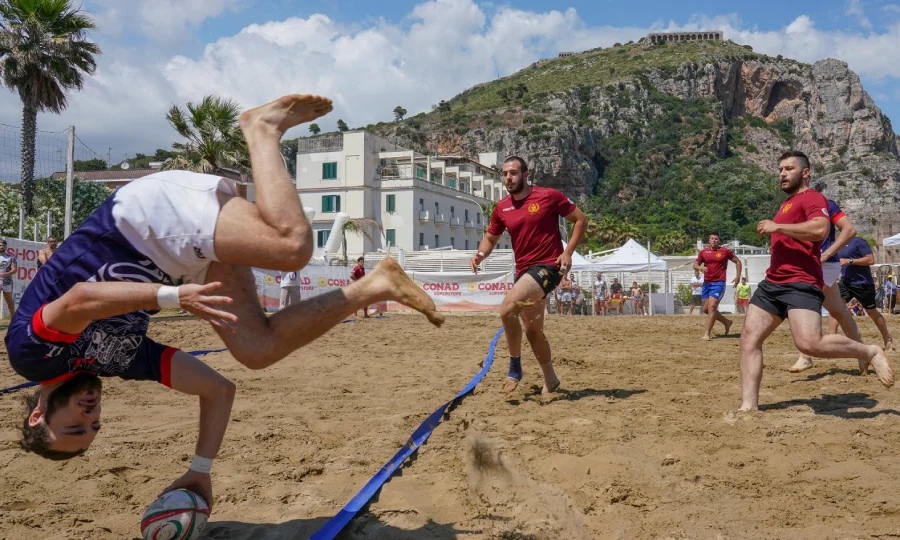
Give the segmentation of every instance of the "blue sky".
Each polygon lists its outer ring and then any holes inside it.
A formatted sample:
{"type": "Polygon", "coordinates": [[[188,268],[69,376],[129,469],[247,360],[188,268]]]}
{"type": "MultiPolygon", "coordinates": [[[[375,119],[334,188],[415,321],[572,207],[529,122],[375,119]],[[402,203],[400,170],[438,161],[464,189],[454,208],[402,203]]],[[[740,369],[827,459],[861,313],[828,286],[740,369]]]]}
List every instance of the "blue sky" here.
{"type": "MultiPolygon", "coordinates": [[[[771,55],[781,54],[807,62],[833,56],[849,63],[882,110],[898,124],[900,114],[900,0],[781,1],[735,2],[648,0],[640,1],[585,0],[484,2],[476,0],[305,0],[85,0],[85,7],[95,18],[99,28],[93,37],[104,48],[97,71],[62,116],[40,115],[38,128],[55,131],[74,123],[81,139],[104,155],[111,146],[114,163],[132,154],[168,147],[177,137],[165,121],[167,108],[213,93],[229,97],[248,107],[289,92],[304,91],[324,94],[335,99],[336,110],[319,123],[330,130],[339,117],[354,127],[391,118],[391,111],[398,103],[414,114],[477,83],[514,72],[542,57],[555,56],[559,50],[579,50],[637,39],[651,30],[723,29],[728,38],[771,55]]],[[[21,112],[14,93],[0,93],[0,123],[19,125],[21,112]]]]}

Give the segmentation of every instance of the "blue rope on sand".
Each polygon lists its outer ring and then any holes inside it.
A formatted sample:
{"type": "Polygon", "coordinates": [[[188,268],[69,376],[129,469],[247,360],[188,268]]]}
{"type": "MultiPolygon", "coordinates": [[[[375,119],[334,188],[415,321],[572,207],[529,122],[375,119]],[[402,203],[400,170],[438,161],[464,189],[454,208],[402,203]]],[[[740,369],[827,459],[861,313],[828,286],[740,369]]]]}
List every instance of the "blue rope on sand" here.
{"type": "Polygon", "coordinates": [[[465,396],[470,393],[489,371],[493,362],[496,345],[503,331],[502,327],[496,334],[492,340],[481,370],[452,400],[444,404],[426,418],[414,432],[407,442],[391,459],[347,504],[341,511],[327,522],[324,526],[311,536],[309,540],[333,540],[340,532],[367,503],[408,457],[414,453],[426,441],[445,413],[447,409],[460,403],[465,396]]]}
{"type": "MultiPolygon", "coordinates": [[[[38,382],[27,382],[4,389],[0,389],[0,394],[10,393],[18,390],[35,386],[39,384],[38,382]]],[[[189,353],[195,356],[202,356],[208,354],[222,352],[228,349],[213,349],[211,350],[205,350],[193,351],[189,353]]]]}

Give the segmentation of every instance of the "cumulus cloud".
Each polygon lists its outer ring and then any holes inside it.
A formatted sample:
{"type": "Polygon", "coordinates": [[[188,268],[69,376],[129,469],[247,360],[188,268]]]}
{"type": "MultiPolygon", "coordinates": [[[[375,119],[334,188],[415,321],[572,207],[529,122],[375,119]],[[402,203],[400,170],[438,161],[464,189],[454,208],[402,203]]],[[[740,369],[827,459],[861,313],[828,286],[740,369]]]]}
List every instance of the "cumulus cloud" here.
{"type": "Polygon", "coordinates": [[[118,36],[125,32],[139,28],[145,37],[158,43],[169,43],[182,40],[186,32],[208,19],[215,17],[229,11],[237,11],[246,4],[246,0],[92,0],[87,6],[95,15],[99,26],[112,35],[118,36]]]}
{"type": "MultiPolygon", "coordinates": [[[[84,91],[73,96],[72,105],[58,124],[73,123],[103,149],[113,142],[124,151],[148,151],[169,145],[175,135],[164,119],[168,106],[215,93],[251,106],[290,92],[320,93],[335,100],[335,111],[318,122],[326,130],[332,130],[340,117],[353,128],[392,118],[391,109],[400,104],[411,114],[430,110],[432,105],[474,85],[513,73],[541,58],[554,56],[561,51],[577,51],[639,39],[650,31],[722,29],[726,37],[770,55],[782,54],[808,63],[831,56],[847,61],[862,77],[896,83],[900,73],[895,51],[900,50],[900,21],[876,31],[821,31],[810,16],[800,16],[781,28],[765,30],[745,27],[738,15],[696,16],[684,21],[660,21],[648,27],[589,26],[573,8],[540,12],[499,7],[469,0],[431,0],[419,4],[401,21],[378,20],[362,26],[358,21],[337,21],[320,14],[246,26],[239,33],[217,39],[195,55],[162,56],[159,48],[123,49],[107,45],[96,76],[89,80],[84,91]]],[[[174,28],[183,28],[229,9],[238,9],[241,0],[137,0],[141,27],[163,28],[177,17],[174,28]],[[151,8],[160,12],[157,20],[144,12],[151,8]]],[[[18,118],[19,114],[3,99],[0,109],[5,118],[18,118]]],[[[126,0],[95,0],[113,8],[124,5],[126,0]]],[[[305,135],[305,128],[290,135],[305,135]]]]}
{"type": "Polygon", "coordinates": [[[863,4],[861,0],[847,0],[845,12],[856,19],[859,24],[864,28],[868,29],[872,29],[872,24],[866,15],[863,4]]]}

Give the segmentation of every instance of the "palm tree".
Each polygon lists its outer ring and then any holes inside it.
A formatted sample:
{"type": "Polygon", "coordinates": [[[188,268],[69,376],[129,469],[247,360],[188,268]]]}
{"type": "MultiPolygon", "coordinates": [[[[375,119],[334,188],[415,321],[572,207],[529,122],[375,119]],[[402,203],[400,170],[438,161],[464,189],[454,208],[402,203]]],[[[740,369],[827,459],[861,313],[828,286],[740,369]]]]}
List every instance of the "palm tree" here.
{"type": "Polygon", "coordinates": [[[347,233],[354,234],[363,237],[371,242],[374,240],[369,230],[374,228],[382,232],[382,227],[379,221],[368,218],[354,218],[347,221],[343,226],[341,231],[342,237],[342,251],[344,266],[348,266],[347,243],[347,233]]]}
{"type": "Polygon", "coordinates": [[[177,169],[213,174],[225,168],[235,169],[243,173],[249,172],[250,168],[248,147],[238,124],[241,109],[237,102],[207,94],[199,103],[186,103],[187,113],[175,104],[167,113],[167,119],[174,129],[187,141],[183,143],[174,143],[173,148],[179,153],[176,157],[167,161],[163,168],[168,170],[177,169]]]}
{"type": "Polygon", "coordinates": [[[480,205],[484,218],[482,225],[484,229],[486,228],[497,205],[497,201],[490,201],[486,204],[482,204],[480,205]]]}
{"type": "Polygon", "coordinates": [[[321,130],[320,126],[316,123],[313,123],[309,125],[309,130],[311,134],[315,135],[320,134],[321,130]]]}
{"type": "Polygon", "coordinates": [[[71,7],[69,0],[0,0],[0,66],[4,86],[18,93],[23,105],[23,139],[21,149],[22,175],[22,203],[26,213],[31,213],[35,156],[36,118],[38,112],[47,111],[59,114],[68,106],[66,91],[83,87],[83,74],[93,74],[96,68],[95,55],[101,54],[100,47],[85,38],[87,31],[95,28],[93,21],[78,8],[71,7]]]}

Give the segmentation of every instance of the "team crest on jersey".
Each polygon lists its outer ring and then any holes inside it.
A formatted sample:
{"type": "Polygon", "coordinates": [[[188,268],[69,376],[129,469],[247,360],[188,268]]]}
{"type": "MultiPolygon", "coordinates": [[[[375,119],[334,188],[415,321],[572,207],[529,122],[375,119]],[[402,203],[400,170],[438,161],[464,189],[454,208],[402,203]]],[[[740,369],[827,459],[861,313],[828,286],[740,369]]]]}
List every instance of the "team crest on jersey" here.
{"type": "Polygon", "coordinates": [[[723,253],[719,252],[717,253],[716,254],[716,258],[718,259],[722,258],[722,254],[723,253]]]}
{"type": "Polygon", "coordinates": [[[792,206],[792,203],[788,203],[782,207],[782,213],[785,214],[789,211],[792,206]]]}
{"type": "Polygon", "coordinates": [[[531,203],[528,207],[528,212],[533,215],[538,213],[540,209],[540,205],[537,203],[531,203]]]}

